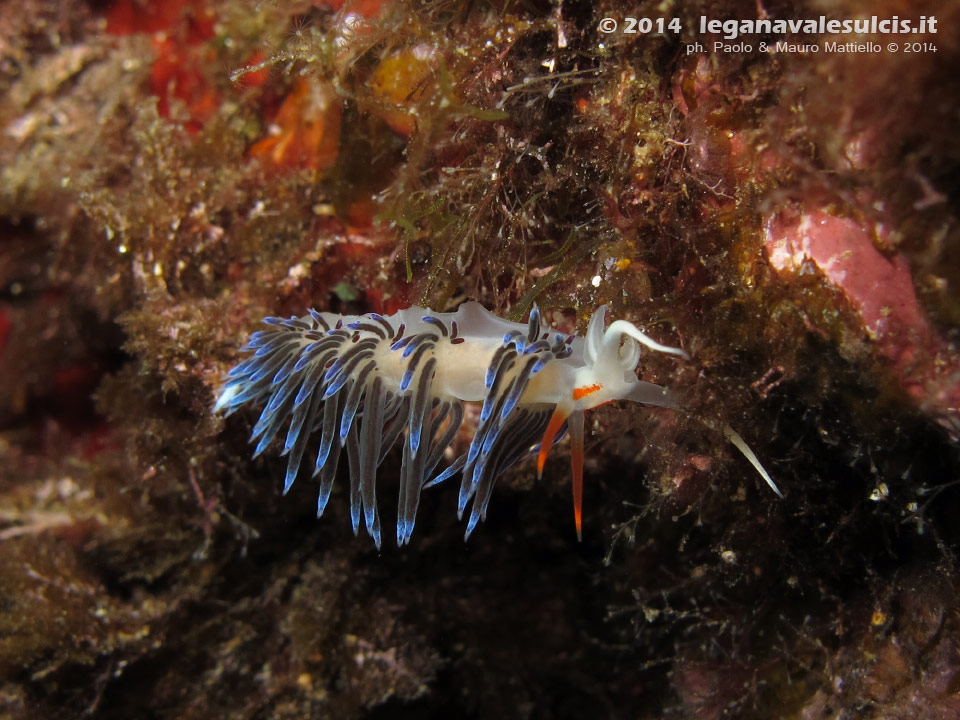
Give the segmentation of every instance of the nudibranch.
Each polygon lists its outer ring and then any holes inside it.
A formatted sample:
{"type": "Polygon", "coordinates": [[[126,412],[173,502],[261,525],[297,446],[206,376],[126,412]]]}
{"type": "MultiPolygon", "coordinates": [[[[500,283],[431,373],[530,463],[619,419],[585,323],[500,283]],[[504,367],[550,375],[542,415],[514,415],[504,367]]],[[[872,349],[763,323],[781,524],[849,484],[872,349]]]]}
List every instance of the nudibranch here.
{"type": "MultiPolygon", "coordinates": [[[[243,350],[253,353],[229,371],[213,411],[228,415],[246,404],[261,409],[249,441],[256,441],[255,458],[285,429],[282,454],[288,455],[284,493],[292,487],[311,439],[317,447],[312,476],[319,476],[318,517],[325,511],[343,449],[349,461],[351,520],[356,534],[362,515],[366,529],[379,549],[382,531],[376,498],[376,471],[399,438],[402,452],[396,537],[399,546],[410,541],[422,490],[462,472],[458,504],[459,518],[471,506],[465,538],[485,516],[496,479],[521,458],[535,453],[539,477],[551,446],[568,433],[571,440],[575,525],[581,535],[585,411],[616,399],[671,408],[678,407],[667,388],[640,380],[635,372],[642,346],[688,359],[686,351],[657,343],[630,323],[619,319],[605,328],[605,305],[594,314],[583,338],[544,328],[535,305],[526,324],[513,323],[493,315],[476,302],[467,302],[450,314],[413,306],[388,317],[377,314],[346,316],[313,311],[302,317],[264,319],[269,329],[253,333],[243,350]],[[481,405],[475,432],[468,449],[440,473],[433,475],[463,423],[465,402],[481,405]]],[[[778,494],[777,487],[740,436],[727,426],[724,433],[778,494]]]]}

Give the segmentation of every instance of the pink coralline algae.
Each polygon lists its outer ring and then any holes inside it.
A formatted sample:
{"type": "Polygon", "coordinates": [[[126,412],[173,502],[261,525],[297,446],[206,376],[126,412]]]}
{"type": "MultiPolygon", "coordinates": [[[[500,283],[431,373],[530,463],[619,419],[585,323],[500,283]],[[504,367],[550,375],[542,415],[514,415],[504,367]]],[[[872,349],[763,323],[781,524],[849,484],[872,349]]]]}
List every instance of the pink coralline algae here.
{"type": "MultiPolygon", "coordinates": [[[[765,248],[770,264],[782,275],[801,273],[811,265],[821,272],[828,282],[843,293],[861,319],[865,332],[902,382],[906,391],[917,400],[943,411],[954,412],[960,400],[960,387],[956,382],[960,369],[945,361],[947,354],[946,344],[931,325],[918,301],[907,260],[902,254],[894,254],[889,258],[876,247],[871,239],[871,229],[849,217],[836,216],[818,208],[804,211],[784,210],[769,217],[765,224],[765,248]]],[[[875,227],[876,234],[883,235],[883,227],[875,227]]]]}

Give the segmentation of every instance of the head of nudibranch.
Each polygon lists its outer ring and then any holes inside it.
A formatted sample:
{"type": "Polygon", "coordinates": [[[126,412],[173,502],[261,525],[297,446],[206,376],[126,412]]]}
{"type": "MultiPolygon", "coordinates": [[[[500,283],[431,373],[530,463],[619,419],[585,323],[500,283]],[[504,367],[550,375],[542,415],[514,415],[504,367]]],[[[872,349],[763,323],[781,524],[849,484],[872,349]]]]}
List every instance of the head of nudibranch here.
{"type": "MultiPolygon", "coordinates": [[[[584,412],[614,400],[625,400],[644,404],[679,409],[668,388],[640,380],[634,372],[640,358],[642,345],[654,351],[675,355],[689,362],[690,357],[683,349],[659,344],[626,320],[616,320],[605,329],[606,306],[601,306],[592,317],[583,344],[583,362],[572,374],[569,395],[558,399],[539,449],[537,461],[538,478],[542,473],[548,452],[556,435],[566,422],[571,443],[572,484],[576,530],[579,539],[582,531],[582,495],[584,452],[584,412]]],[[[782,493],[747,444],[728,424],[723,425],[723,434],[746,458],[776,494],[782,498],[782,493]]]]}
{"type": "Polygon", "coordinates": [[[559,398],[540,445],[537,461],[538,478],[542,474],[548,452],[556,435],[566,422],[571,443],[572,482],[576,530],[579,539],[582,532],[582,495],[584,452],[584,412],[614,400],[626,400],[645,404],[674,408],[678,407],[666,388],[639,379],[635,371],[643,345],[655,351],[676,355],[686,360],[691,359],[684,350],[658,343],[627,321],[617,320],[605,329],[606,306],[601,306],[592,316],[582,347],[583,361],[575,367],[567,384],[569,391],[567,395],[559,398]]]}

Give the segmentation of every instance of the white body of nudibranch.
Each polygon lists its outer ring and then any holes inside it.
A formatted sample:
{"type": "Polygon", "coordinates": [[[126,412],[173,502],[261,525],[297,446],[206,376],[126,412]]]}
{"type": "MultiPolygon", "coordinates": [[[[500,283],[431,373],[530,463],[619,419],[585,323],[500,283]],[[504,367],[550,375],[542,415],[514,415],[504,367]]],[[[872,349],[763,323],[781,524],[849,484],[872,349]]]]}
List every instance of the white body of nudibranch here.
{"type": "MultiPolygon", "coordinates": [[[[255,457],[286,427],[283,453],[289,455],[284,491],[288,491],[299,472],[308,441],[317,440],[313,475],[320,475],[319,517],[329,498],[341,450],[349,457],[353,531],[358,531],[360,517],[379,548],[381,532],[375,493],[377,468],[399,438],[403,448],[397,530],[398,544],[410,542],[421,490],[462,472],[458,509],[461,516],[472,499],[466,535],[485,517],[495,479],[519,459],[535,451],[540,474],[550,447],[567,430],[571,436],[575,517],[578,536],[581,530],[584,411],[616,399],[677,408],[667,389],[638,379],[635,372],[642,346],[687,358],[683,350],[658,344],[627,321],[615,321],[605,329],[605,306],[594,313],[584,338],[542,329],[536,306],[524,325],[500,319],[473,301],[450,313],[436,313],[414,306],[386,318],[377,314],[350,317],[313,311],[300,318],[264,320],[272,328],[253,334],[245,348],[254,354],[230,370],[214,410],[229,413],[246,404],[263,408],[250,440],[258,440],[255,457]],[[482,403],[477,429],[469,449],[438,475],[430,478],[462,423],[465,403],[482,403]]],[[[727,426],[724,433],[779,495],[778,489],[740,436],[727,426]]]]}

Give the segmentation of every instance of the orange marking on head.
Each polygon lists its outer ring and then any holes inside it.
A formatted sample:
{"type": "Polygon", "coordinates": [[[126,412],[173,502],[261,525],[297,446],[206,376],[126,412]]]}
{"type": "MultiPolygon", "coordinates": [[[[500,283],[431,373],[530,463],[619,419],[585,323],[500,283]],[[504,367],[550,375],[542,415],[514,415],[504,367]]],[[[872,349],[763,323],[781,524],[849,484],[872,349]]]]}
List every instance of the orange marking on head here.
{"type": "Polygon", "coordinates": [[[538,478],[542,476],[542,473],[548,453],[556,436],[568,416],[560,410],[559,406],[555,408],[551,417],[541,442],[540,449],[538,454],[537,463],[538,478]]]}
{"type": "Polygon", "coordinates": [[[592,385],[574,388],[573,393],[573,399],[578,400],[586,396],[594,393],[602,389],[604,385],[598,384],[594,384],[592,385]]]}

